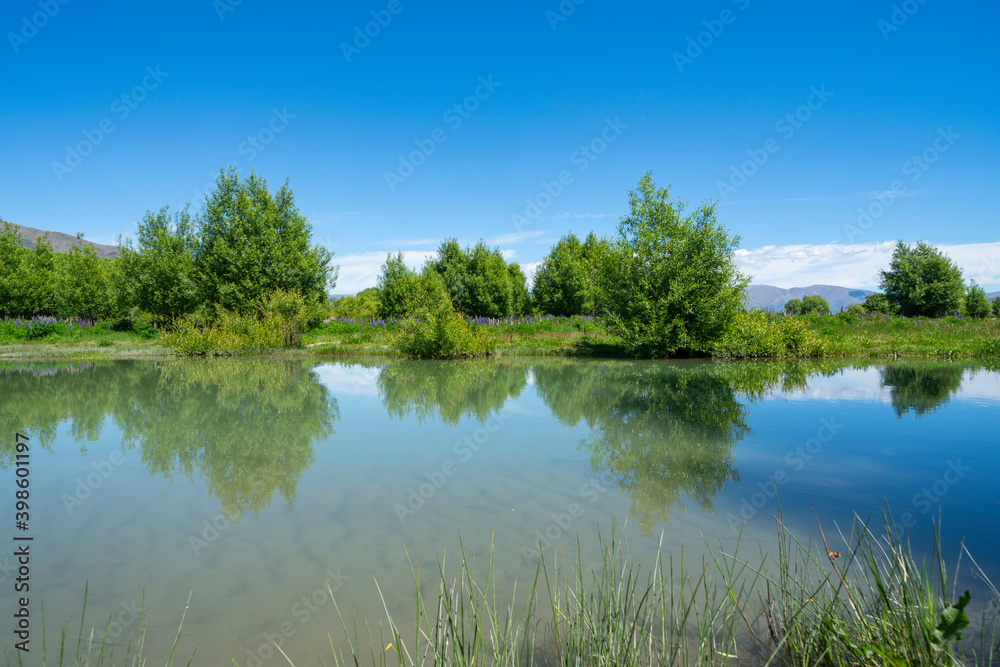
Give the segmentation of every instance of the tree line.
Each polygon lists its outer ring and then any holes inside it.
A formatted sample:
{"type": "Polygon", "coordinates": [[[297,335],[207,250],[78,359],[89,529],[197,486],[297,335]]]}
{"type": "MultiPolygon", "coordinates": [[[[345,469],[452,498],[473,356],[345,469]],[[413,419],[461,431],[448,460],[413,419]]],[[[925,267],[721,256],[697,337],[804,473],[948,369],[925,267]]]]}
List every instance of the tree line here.
{"type": "Polygon", "coordinates": [[[146,314],[169,320],[196,313],[209,319],[218,307],[244,314],[260,307],[276,292],[295,293],[312,305],[326,304],[328,290],[336,285],[337,268],[331,264],[333,252],[310,243],[311,227],[295,204],[293,193],[287,182],[272,194],[265,180],[254,173],[242,179],[232,167],[220,170],[215,186],[195,216],[187,210],[171,212],[168,206],[146,213],[139,223],[135,240],[119,238],[119,257],[112,259],[99,258],[94,248],[80,241],[67,253],[54,253],[46,234],[30,249],[24,247],[17,228],[3,220],[0,232],[0,261],[5,268],[0,275],[0,317],[40,315],[108,319],[146,314]]]}

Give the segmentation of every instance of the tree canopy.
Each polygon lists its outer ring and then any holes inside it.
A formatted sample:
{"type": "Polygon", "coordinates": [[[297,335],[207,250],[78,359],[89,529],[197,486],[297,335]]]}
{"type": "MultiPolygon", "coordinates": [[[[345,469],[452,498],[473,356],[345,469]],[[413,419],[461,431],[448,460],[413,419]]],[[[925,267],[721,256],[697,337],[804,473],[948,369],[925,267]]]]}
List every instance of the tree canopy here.
{"type": "Polygon", "coordinates": [[[684,202],[671,199],[667,188],[657,189],[650,173],[646,173],[629,195],[630,213],[619,221],[618,234],[601,263],[601,284],[612,330],[621,335],[625,344],[633,353],[657,357],[707,352],[724,333],[735,315],[744,305],[749,279],[738,271],[732,258],[740,237],[730,235],[718,221],[714,203],[706,202],[684,217],[684,202]]]}
{"type": "Polygon", "coordinates": [[[902,315],[935,317],[958,311],[962,305],[964,286],[961,271],[952,260],[929,244],[919,241],[914,249],[898,240],[888,271],[880,271],[882,291],[902,315]]]}
{"type": "Polygon", "coordinates": [[[552,249],[535,272],[533,284],[533,296],[535,308],[542,313],[563,316],[593,314],[597,307],[598,298],[596,280],[597,267],[601,252],[607,249],[608,243],[598,239],[592,232],[582,244],[575,234],[570,233],[562,238],[552,249]]]}
{"type": "Polygon", "coordinates": [[[238,311],[246,311],[261,303],[266,296],[279,289],[299,293],[310,299],[325,300],[327,291],[335,286],[337,269],[331,265],[333,253],[322,246],[310,246],[311,227],[299,211],[287,181],[273,194],[268,190],[266,180],[252,172],[248,178],[241,179],[233,166],[220,171],[214,191],[208,195],[199,215],[199,240],[195,258],[202,300],[238,311]]]}

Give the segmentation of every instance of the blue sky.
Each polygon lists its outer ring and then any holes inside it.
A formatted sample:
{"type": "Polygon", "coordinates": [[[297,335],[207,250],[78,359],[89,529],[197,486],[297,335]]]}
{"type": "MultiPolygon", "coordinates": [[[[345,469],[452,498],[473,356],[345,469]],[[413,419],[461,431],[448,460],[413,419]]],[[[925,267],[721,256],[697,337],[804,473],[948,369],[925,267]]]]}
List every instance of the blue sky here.
{"type": "Polygon", "coordinates": [[[21,225],[71,233],[108,244],[131,232],[147,208],[199,206],[221,166],[232,163],[244,174],[254,169],[276,187],[287,178],[318,242],[335,250],[342,276],[336,292],[354,292],[373,283],[387,252],[402,250],[415,267],[448,235],[470,244],[483,238],[530,271],[567,232],[611,234],[627,207],[627,193],[645,171],[690,205],[717,200],[720,221],[743,239],[737,261],[759,282],[787,287],[822,283],[874,288],[896,240],[924,240],[944,248],[963,270],[991,290],[1000,289],[1000,229],[994,195],[1000,169],[997,76],[1000,54],[995,35],[1000,9],[995,3],[930,0],[845,2],[834,5],[746,0],[681,3],[573,1],[459,3],[406,0],[325,3],[218,0],[97,4],[71,0],[8,0],[0,10],[0,146],[0,216],[21,225]]]}

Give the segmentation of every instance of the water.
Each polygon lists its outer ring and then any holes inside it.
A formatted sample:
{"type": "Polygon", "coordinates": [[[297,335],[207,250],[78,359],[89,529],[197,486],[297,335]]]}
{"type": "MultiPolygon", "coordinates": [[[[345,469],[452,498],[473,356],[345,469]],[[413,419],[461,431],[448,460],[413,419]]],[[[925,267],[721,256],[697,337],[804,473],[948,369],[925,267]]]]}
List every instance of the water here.
{"type": "MultiPolygon", "coordinates": [[[[800,363],[625,362],[505,359],[470,362],[414,362],[384,359],[329,363],[298,360],[0,362],[0,486],[8,534],[31,534],[32,660],[41,665],[41,598],[44,602],[50,648],[63,624],[77,637],[85,584],[89,584],[87,635],[93,625],[123,646],[136,631],[143,600],[149,617],[146,654],[158,659],[168,651],[190,594],[179,654],[186,659],[199,641],[195,664],[285,665],[268,646],[273,639],[299,664],[316,663],[314,649],[338,642],[339,626],[326,587],[334,589],[341,610],[378,623],[384,614],[375,579],[392,614],[412,619],[415,589],[408,559],[422,568],[421,591],[435,598],[437,558],[456,564],[461,546],[483,558],[493,544],[500,589],[508,592],[534,575],[539,547],[573,553],[579,536],[585,564],[599,563],[597,530],[625,526],[635,560],[650,563],[662,533],[665,551],[696,560],[710,545],[732,545],[739,530],[749,551],[773,546],[778,503],[791,530],[807,536],[820,516],[829,537],[858,515],[875,517],[887,502],[918,550],[927,549],[940,511],[945,544],[956,557],[962,539],[987,572],[1000,575],[1000,508],[995,473],[1000,452],[1000,372],[960,364],[918,361],[882,366],[838,362],[800,363]],[[25,533],[12,528],[14,475],[12,443],[15,430],[31,436],[31,519],[25,533]]],[[[5,618],[13,612],[12,548],[4,548],[0,573],[5,618]]],[[[966,571],[965,584],[983,595],[966,571]]]]}

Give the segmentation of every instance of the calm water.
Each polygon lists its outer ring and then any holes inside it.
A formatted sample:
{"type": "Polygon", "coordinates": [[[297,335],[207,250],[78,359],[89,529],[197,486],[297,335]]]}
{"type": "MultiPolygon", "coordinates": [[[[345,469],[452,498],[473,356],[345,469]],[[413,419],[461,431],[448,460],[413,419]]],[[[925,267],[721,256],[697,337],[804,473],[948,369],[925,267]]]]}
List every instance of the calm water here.
{"type": "MultiPolygon", "coordinates": [[[[166,655],[189,594],[193,592],[179,654],[186,657],[200,640],[196,664],[286,664],[266,648],[269,637],[305,665],[340,631],[325,586],[334,587],[341,609],[378,621],[383,614],[373,579],[378,580],[391,612],[412,618],[414,588],[406,555],[424,567],[425,594],[434,595],[436,558],[457,561],[459,542],[482,555],[493,541],[502,589],[534,574],[538,544],[572,552],[579,534],[586,562],[597,562],[597,530],[628,522],[625,528],[636,560],[651,561],[660,535],[670,553],[701,554],[706,543],[730,545],[745,520],[744,542],[773,545],[776,485],[787,525],[804,536],[815,527],[814,509],[826,527],[849,527],[853,513],[877,515],[887,501],[919,550],[927,547],[938,511],[943,515],[944,542],[956,556],[962,538],[987,572],[1000,575],[1000,483],[1000,372],[956,364],[909,362],[890,365],[524,360],[468,362],[227,360],[203,361],[64,363],[0,363],[0,478],[8,546],[13,543],[13,436],[16,429],[31,436],[32,647],[41,650],[41,597],[50,628],[70,621],[70,636],[78,634],[84,586],[89,581],[88,622],[103,628],[110,614],[116,644],[138,629],[137,612],[145,593],[150,656],[166,655]]],[[[5,619],[12,613],[12,548],[5,547],[0,562],[5,619]]],[[[3,649],[9,657],[13,638],[4,628],[3,649]]]]}

